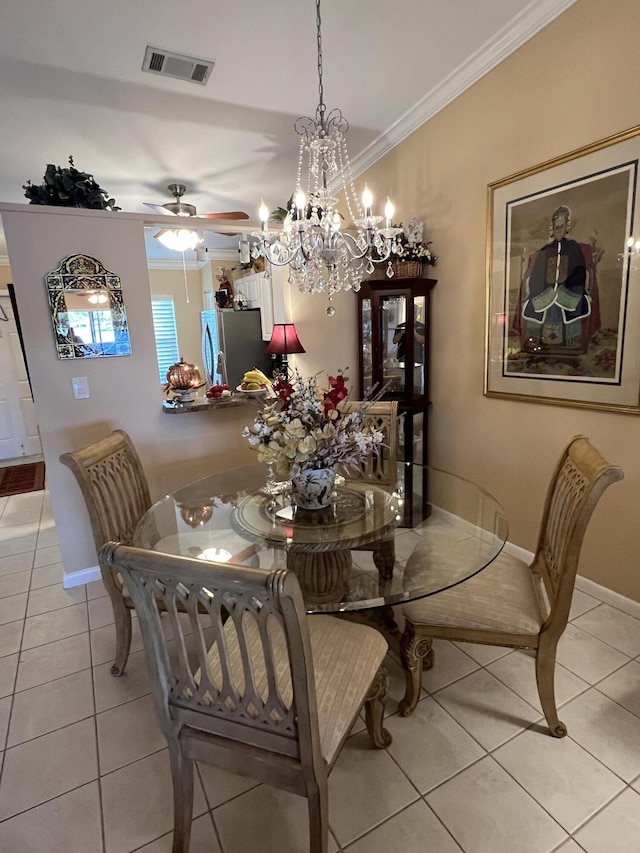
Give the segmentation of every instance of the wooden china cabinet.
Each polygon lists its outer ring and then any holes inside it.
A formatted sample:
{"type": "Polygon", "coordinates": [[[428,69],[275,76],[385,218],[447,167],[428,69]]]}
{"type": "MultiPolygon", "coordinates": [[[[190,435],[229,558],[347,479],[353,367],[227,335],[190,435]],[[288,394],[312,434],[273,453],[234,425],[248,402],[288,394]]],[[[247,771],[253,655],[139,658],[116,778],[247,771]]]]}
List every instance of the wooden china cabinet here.
{"type": "MultiPolygon", "coordinates": [[[[363,280],[358,296],[359,346],[359,383],[361,396],[372,386],[380,387],[389,383],[383,399],[397,400],[401,421],[399,440],[399,461],[428,465],[428,440],[430,293],[437,280],[424,278],[387,278],[363,280]]],[[[426,489],[413,481],[411,464],[405,467],[405,521],[416,520],[418,515],[424,514],[425,500],[420,501],[421,506],[414,506],[413,493],[425,496],[426,489]]]]}

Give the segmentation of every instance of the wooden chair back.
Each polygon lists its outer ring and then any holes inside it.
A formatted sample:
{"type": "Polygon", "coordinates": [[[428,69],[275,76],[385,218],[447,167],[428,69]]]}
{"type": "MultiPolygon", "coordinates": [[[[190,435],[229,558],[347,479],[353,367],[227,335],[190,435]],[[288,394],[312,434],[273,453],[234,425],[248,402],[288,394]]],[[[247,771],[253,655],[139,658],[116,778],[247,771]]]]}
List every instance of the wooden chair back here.
{"type": "Polygon", "coordinates": [[[321,762],[314,676],[307,618],[297,577],[285,570],[266,571],[158,553],[112,544],[102,550],[101,559],[120,570],[130,591],[140,623],[157,713],[167,738],[172,738],[182,725],[218,737],[218,763],[237,771],[243,762],[251,762],[246,746],[259,750],[264,765],[264,752],[287,758],[281,769],[304,764],[311,767],[321,762]],[[163,633],[159,610],[167,610],[162,620],[171,626],[170,648],[163,633]]]}
{"type": "MultiPolygon", "coordinates": [[[[394,486],[397,479],[398,433],[398,401],[379,401],[368,405],[364,417],[363,426],[373,427],[383,433],[383,443],[378,454],[368,456],[357,475],[359,479],[378,484],[394,486]]],[[[344,401],[340,407],[344,413],[348,414],[358,411],[361,401],[344,401]]],[[[348,475],[354,477],[353,470],[349,470],[348,475]]]]}
{"type": "MultiPolygon", "coordinates": [[[[106,542],[115,540],[130,544],[138,522],[151,504],[147,481],[139,457],[129,436],[122,430],[117,429],[104,438],[73,451],[61,455],[60,461],[72,470],[81,490],[87,508],[97,553],[106,542]]],[[[100,563],[101,576],[113,607],[116,641],[115,656],[111,671],[115,677],[123,674],[130,650],[132,632],[131,617],[132,601],[125,593],[122,579],[118,572],[100,563]]]]}
{"type": "Polygon", "coordinates": [[[623,471],[618,467],[610,464],[589,441],[586,437],[579,435],[574,437],[565,449],[558,462],[550,483],[545,502],[537,547],[531,569],[534,577],[542,580],[547,601],[542,602],[549,614],[544,630],[562,634],[567,622],[583,538],[592,513],[602,494],[609,485],[623,478],[623,471]]]}
{"type": "Polygon", "coordinates": [[[114,540],[130,544],[137,524],[151,504],[147,481],[139,457],[129,436],[122,430],[116,429],[108,436],[74,451],[62,454],[59,460],[74,473],[86,504],[97,552],[107,541],[114,540]]]}

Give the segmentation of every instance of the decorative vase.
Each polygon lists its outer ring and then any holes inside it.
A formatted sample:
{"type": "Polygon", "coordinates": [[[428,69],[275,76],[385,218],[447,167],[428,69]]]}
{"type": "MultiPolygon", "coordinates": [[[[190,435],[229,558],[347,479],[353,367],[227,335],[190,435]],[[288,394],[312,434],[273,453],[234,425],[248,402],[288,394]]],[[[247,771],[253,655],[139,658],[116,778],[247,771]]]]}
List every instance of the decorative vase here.
{"type": "Polygon", "coordinates": [[[403,262],[397,261],[392,263],[392,268],[395,278],[417,278],[422,276],[422,263],[419,261],[407,261],[403,262]]]}
{"type": "Polygon", "coordinates": [[[330,504],[334,486],[336,474],[334,470],[326,468],[319,469],[305,469],[292,476],[291,483],[291,495],[293,503],[300,508],[307,510],[317,510],[325,508],[330,504]]]}

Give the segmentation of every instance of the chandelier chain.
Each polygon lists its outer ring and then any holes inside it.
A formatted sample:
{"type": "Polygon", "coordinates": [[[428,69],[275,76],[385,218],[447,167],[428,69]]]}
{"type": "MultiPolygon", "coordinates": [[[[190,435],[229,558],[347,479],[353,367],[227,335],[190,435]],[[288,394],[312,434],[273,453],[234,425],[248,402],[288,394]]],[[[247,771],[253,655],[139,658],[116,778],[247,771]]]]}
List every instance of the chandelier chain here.
{"type": "Polygon", "coordinates": [[[319,102],[317,111],[321,127],[324,127],[324,118],[325,106],[323,98],[323,79],[322,56],[321,14],[320,13],[320,0],[316,0],[316,15],[317,37],[317,61],[319,84],[319,102]]]}
{"type": "MultiPolygon", "coordinates": [[[[398,248],[397,238],[403,229],[392,225],[393,207],[388,200],[383,216],[373,214],[373,198],[366,184],[361,199],[355,189],[352,178],[350,160],[345,137],[350,125],[339,108],[334,108],[325,116],[320,0],[316,0],[317,58],[319,101],[314,119],[307,116],[297,118],[294,127],[300,138],[295,188],[280,230],[276,232],[268,230],[269,210],[263,202],[260,209],[261,231],[252,233],[258,240],[251,252],[254,258],[261,255],[273,265],[289,267],[289,281],[303,292],[326,294],[330,299],[338,291],[359,290],[363,276],[373,273],[375,266],[389,261],[398,248]],[[338,209],[338,191],[342,191],[351,223],[350,229],[343,231],[341,225],[342,215],[338,209]]],[[[336,312],[331,304],[325,311],[330,316],[336,312]]],[[[387,275],[393,274],[388,263],[387,275]]]]}

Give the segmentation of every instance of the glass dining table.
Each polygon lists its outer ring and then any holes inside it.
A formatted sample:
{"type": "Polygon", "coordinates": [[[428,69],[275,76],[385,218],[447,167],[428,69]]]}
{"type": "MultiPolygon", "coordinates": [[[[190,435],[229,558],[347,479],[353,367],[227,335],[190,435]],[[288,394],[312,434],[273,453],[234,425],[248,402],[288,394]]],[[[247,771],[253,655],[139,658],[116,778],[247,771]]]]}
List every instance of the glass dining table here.
{"type": "Polygon", "coordinates": [[[398,649],[399,635],[391,607],[440,592],[474,576],[493,561],[506,542],[508,528],[504,511],[496,499],[474,482],[438,469],[415,465],[407,472],[405,462],[398,465],[397,488],[360,480],[343,480],[336,488],[329,508],[318,511],[301,510],[292,505],[289,490],[273,495],[266,487],[267,468],[260,464],[219,472],[184,485],[154,503],[138,523],[132,543],[138,547],[232,565],[256,567],[267,570],[287,568],[298,575],[307,611],[346,614],[376,624],[398,649]],[[403,483],[412,484],[412,513],[408,520],[404,509],[403,483]]]}

